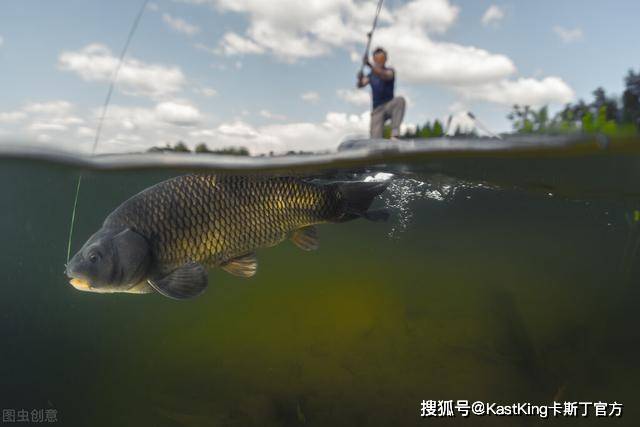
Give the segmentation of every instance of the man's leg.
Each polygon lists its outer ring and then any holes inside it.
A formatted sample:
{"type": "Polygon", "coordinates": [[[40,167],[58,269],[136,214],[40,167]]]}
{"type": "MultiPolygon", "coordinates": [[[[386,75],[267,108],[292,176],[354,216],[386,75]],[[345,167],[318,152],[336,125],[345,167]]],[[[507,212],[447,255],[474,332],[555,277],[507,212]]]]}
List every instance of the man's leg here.
{"type": "Polygon", "coordinates": [[[372,139],[378,138],[382,138],[383,136],[385,117],[385,111],[384,106],[379,106],[373,110],[371,114],[370,133],[372,139]]]}
{"type": "Polygon", "coordinates": [[[396,97],[389,102],[388,112],[391,118],[391,137],[398,137],[400,134],[400,126],[402,122],[404,116],[406,105],[405,99],[402,97],[396,97]]]}

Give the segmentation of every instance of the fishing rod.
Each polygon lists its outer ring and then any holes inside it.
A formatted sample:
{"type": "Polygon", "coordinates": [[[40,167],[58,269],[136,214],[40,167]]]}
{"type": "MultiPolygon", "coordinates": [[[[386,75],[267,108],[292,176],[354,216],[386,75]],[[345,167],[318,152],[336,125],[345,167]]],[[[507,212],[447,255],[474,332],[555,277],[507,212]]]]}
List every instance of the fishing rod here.
{"type": "Polygon", "coordinates": [[[382,8],[383,0],[379,0],[376,11],[371,31],[367,33],[367,42],[364,55],[363,60],[359,74],[361,74],[364,72],[364,68],[368,60],[372,37],[377,25],[378,18],[382,8]]]}
{"type": "MultiPolygon", "coordinates": [[[[143,0],[142,4],[133,22],[120,55],[118,63],[112,77],[98,122],[92,147],[91,156],[95,154],[101,135],[104,122],[119,73],[130,44],[137,29],[140,21],[147,7],[149,0],[143,0]]],[[[66,262],[69,262],[72,240],[80,189],[83,175],[79,174],[76,186],[74,202],[71,217],[68,241],[66,262]]]]}

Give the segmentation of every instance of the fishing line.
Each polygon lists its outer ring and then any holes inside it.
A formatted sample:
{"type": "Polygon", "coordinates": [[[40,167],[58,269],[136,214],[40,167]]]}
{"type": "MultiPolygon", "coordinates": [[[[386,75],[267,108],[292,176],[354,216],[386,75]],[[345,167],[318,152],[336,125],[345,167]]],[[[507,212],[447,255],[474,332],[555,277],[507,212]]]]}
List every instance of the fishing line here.
{"type": "Polygon", "coordinates": [[[467,112],[468,117],[472,119],[476,125],[478,127],[486,133],[493,138],[498,138],[496,139],[502,140],[502,137],[496,134],[490,130],[478,119],[476,117],[472,112],[467,112]]]}
{"type": "MultiPolygon", "coordinates": [[[[111,80],[99,119],[92,147],[91,156],[94,156],[102,131],[103,125],[118,76],[128,49],[149,1],[150,0],[143,0],[141,7],[136,16],[131,27],[120,55],[118,63],[111,80]]],[[[69,262],[73,232],[78,202],[82,179],[82,172],[78,177],[75,194],[73,207],[71,217],[68,241],[66,262],[69,262]]]]}
{"type": "Polygon", "coordinates": [[[80,188],[82,179],[82,174],[79,174],[76,186],[76,188],[73,207],[71,217],[68,239],[67,251],[66,262],[68,264],[70,258],[71,246],[72,239],[75,220],[76,213],[77,209],[77,205],[80,188]]]}

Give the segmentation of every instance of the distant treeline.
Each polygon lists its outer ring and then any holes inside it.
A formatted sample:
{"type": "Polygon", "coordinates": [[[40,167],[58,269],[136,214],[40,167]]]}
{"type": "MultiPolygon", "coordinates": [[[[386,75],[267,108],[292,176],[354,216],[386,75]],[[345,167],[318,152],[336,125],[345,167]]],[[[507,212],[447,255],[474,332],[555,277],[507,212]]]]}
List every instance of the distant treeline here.
{"type": "MultiPolygon", "coordinates": [[[[640,131],[640,71],[629,70],[624,80],[625,84],[625,89],[621,97],[609,96],[601,86],[593,91],[593,101],[589,103],[581,100],[574,104],[566,104],[564,108],[551,118],[547,106],[537,109],[528,106],[514,105],[511,112],[507,116],[511,123],[514,133],[523,134],[534,133],[557,134],[576,132],[593,133],[601,133],[609,135],[624,136],[637,135],[640,131]]],[[[447,131],[446,126],[437,119],[432,122],[428,121],[414,130],[408,130],[401,136],[405,138],[427,138],[442,137],[447,131]]],[[[454,137],[474,138],[479,136],[475,130],[467,131],[457,127],[453,133],[454,137]]],[[[390,128],[385,130],[385,138],[390,136],[390,128]]]]}
{"type": "Polygon", "coordinates": [[[609,96],[601,86],[593,91],[593,101],[587,104],[583,99],[574,104],[566,104],[563,110],[550,118],[547,105],[537,110],[525,106],[515,105],[507,117],[511,122],[515,133],[567,133],[574,132],[597,133],[620,136],[637,135],[640,128],[640,73],[630,69],[624,80],[625,84],[625,89],[621,97],[609,96]]]}
{"type": "MultiPolygon", "coordinates": [[[[231,147],[214,150],[209,149],[205,143],[200,143],[195,148],[193,152],[196,153],[223,154],[224,155],[249,156],[250,154],[246,148],[242,147],[231,147]]],[[[177,152],[188,153],[192,152],[184,142],[180,141],[172,146],[167,144],[163,147],[153,147],[148,150],[148,152],[177,152]]]]}
{"type": "MultiPolygon", "coordinates": [[[[437,119],[432,122],[428,121],[421,126],[418,124],[414,130],[409,129],[401,136],[404,138],[432,138],[443,137],[448,131],[441,121],[437,119]]],[[[453,133],[448,132],[450,136],[457,137],[473,138],[478,137],[478,135],[475,130],[467,131],[461,129],[460,126],[457,125],[453,133]]]]}
{"type": "MultiPolygon", "coordinates": [[[[194,153],[223,154],[221,155],[251,156],[249,152],[245,147],[231,147],[214,150],[209,149],[205,143],[198,144],[192,152],[184,142],[180,141],[173,146],[167,143],[164,147],[153,147],[148,150],[148,152],[165,152],[194,153]]],[[[291,150],[284,153],[275,153],[271,151],[267,154],[260,154],[259,157],[275,157],[295,155],[311,155],[317,153],[310,151],[295,151],[291,150]]]]}

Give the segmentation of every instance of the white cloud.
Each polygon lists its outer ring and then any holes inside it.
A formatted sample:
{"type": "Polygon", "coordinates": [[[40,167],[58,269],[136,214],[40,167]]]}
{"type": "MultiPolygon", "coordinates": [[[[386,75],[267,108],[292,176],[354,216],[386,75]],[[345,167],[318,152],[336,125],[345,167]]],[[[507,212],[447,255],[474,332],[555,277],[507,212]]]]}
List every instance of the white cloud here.
{"type": "MultiPolygon", "coordinates": [[[[359,61],[356,47],[364,42],[364,35],[369,30],[376,2],[359,3],[354,0],[317,0],[306,2],[291,0],[274,0],[267,2],[263,0],[210,0],[197,2],[211,4],[220,10],[244,14],[248,19],[248,24],[244,35],[226,33],[219,42],[219,52],[226,54],[250,53],[259,54],[269,53],[285,61],[316,57],[328,54],[334,49],[344,49],[359,61]]],[[[391,61],[404,81],[412,83],[436,83],[451,84],[482,83],[499,80],[515,73],[515,64],[507,57],[474,47],[431,40],[430,33],[443,33],[454,24],[459,14],[459,7],[451,4],[449,0],[414,0],[392,9],[383,8],[378,29],[374,35],[373,45],[384,45],[390,53],[391,61]]]]}
{"type": "Polygon", "coordinates": [[[309,91],[301,94],[300,96],[303,101],[310,103],[315,103],[319,101],[320,97],[319,93],[314,91],[309,91]]]}
{"type": "MultiPolygon", "coordinates": [[[[303,58],[317,57],[329,52],[332,47],[361,41],[371,23],[375,5],[369,2],[358,4],[353,0],[315,0],[304,2],[293,0],[275,0],[271,1],[257,0],[210,0],[206,1],[188,1],[192,3],[207,3],[224,12],[230,12],[247,15],[249,22],[244,35],[227,32],[220,41],[220,52],[227,54],[250,53],[262,53],[269,52],[282,60],[290,62],[303,58]]],[[[381,22],[390,20],[389,15],[385,8],[381,14],[381,22]]],[[[445,0],[423,0],[427,1],[447,1],[445,0]]]]}
{"type": "Polygon", "coordinates": [[[199,110],[195,107],[185,102],[162,102],[155,107],[155,111],[159,119],[167,123],[180,126],[193,126],[197,124],[202,120],[202,116],[199,110]]]}
{"type": "Polygon", "coordinates": [[[370,94],[367,90],[359,89],[338,89],[337,92],[338,97],[348,103],[356,106],[363,107],[369,106],[371,102],[370,94]]]}
{"type": "MultiPolygon", "coordinates": [[[[347,25],[342,15],[338,13],[318,16],[317,20],[310,24],[309,32],[321,43],[331,46],[340,46],[346,43],[350,44],[361,39],[363,35],[359,30],[359,25],[355,23],[347,25]]],[[[325,49],[321,47],[321,52],[325,49]]]]}
{"type": "Polygon", "coordinates": [[[196,138],[208,138],[213,137],[216,135],[215,130],[209,129],[197,129],[199,130],[194,130],[189,132],[189,136],[196,138]]]}
{"type": "Polygon", "coordinates": [[[73,115],[61,115],[48,118],[48,123],[57,125],[66,126],[78,125],[84,123],[83,119],[77,116],[73,115]]]}
{"type": "MultiPolygon", "coordinates": [[[[155,99],[171,95],[182,90],[186,80],[184,75],[179,67],[154,64],[147,64],[135,59],[125,59],[120,70],[116,86],[125,93],[132,95],[147,96],[155,99]]],[[[119,61],[106,46],[99,44],[91,44],[78,51],[69,51],[61,53],[58,59],[59,67],[63,70],[75,72],[83,79],[87,81],[100,81],[107,82],[111,80],[118,65],[119,61]]]]}
{"type": "MultiPolygon", "coordinates": [[[[232,146],[245,147],[253,154],[273,152],[282,153],[291,150],[318,151],[335,149],[341,140],[348,135],[367,135],[370,115],[367,111],[359,115],[334,112],[328,113],[322,122],[271,123],[260,126],[251,125],[245,118],[228,121],[212,126],[199,110],[185,100],[159,102],[151,107],[111,105],[105,120],[97,152],[127,152],[144,151],[153,146],[161,146],[182,140],[192,147],[204,141],[211,148],[220,148],[232,146]]],[[[46,103],[28,104],[33,113],[27,113],[21,110],[20,120],[31,119],[14,135],[32,134],[35,141],[56,144],[56,148],[64,148],[78,152],[90,152],[97,121],[102,111],[102,107],[96,107],[85,119],[72,115],[74,108],[70,103],[64,114],[55,114],[49,107],[62,101],[46,103]]],[[[262,117],[279,119],[283,118],[266,109],[259,113],[262,117]]]]}
{"type": "Polygon", "coordinates": [[[54,115],[66,114],[74,107],[70,102],[62,100],[55,101],[39,102],[25,104],[22,110],[28,113],[45,114],[56,114],[54,115]]]}
{"type": "MultiPolygon", "coordinates": [[[[362,39],[363,29],[351,25],[353,20],[349,18],[357,9],[353,0],[315,0],[302,2],[295,0],[275,0],[271,1],[257,0],[212,0],[207,2],[215,6],[218,10],[248,15],[249,24],[243,37],[234,33],[227,33],[221,41],[223,52],[228,54],[269,52],[283,60],[288,61],[319,56],[329,52],[331,46],[335,46],[343,43],[356,41],[356,37],[362,39]],[[229,38],[229,34],[235,35],[229,38]]],[[[373,11],[369,11],[371,4],[361,11],[367,10],[370,22],[373,11]]]]}
{"type": "Polygon", "coordinates": [[[267,109],[263,109],[259,111],[259,115],[264,118],[272,120],[283,121],[281,120],[286,120],[287,118],[285,115],[274,113],[267,109]]]}
{"type": "Polygon", "coordinates": [[[245,141],[241,141],[248,139],[254,139],[260,136],[259,132],[252,126],[240,120],[237,120],[231,123],[225,123],[218,126],[217,131],[221,136],[231,137],[236,139],[236,142],[241,143],[237,145],[240,145],[245,141]]]}
{"type": "MultiPolygon", "coordinates": [[[[111,105],[103,126],[102,137],[98,146],[98,152],[121,152],[144,151],[153,146],[159,146],[168,143],[173,144],[180,140],[189,141],[189,133],[199,128],[206,118],[196,107],[185,100],[161,102],[150,108],[115,105],[111,105]]],[[[94,118],[100,117],[101,109],[97,107],[93,113],[94,118]]],[[[90,135],[89,130],[78,130],[77,131],[90,135]]]]}
{"type": "Polygon", "coordinates": [[[203,96],[208,97],[212,97],[216,96],[218,92],[214,89],[210,87],[200,87],[202,88],[195,89],[195,92],[203,96]]]}
{"type": "MultiPolygon", "coordinates": [[[[525,101],[535,102],[565,100],[574,93],[567,84],[558,78],[526,79],[512,79],[517,72],[515,65],[507,56],[493,53],[476,47],[433,40],[431,34],[445,32],[455,24],[461,9],[447,0],[413,0],[390,8],[383,8],[373,43],[385,46],[390,53],[390,62],[403,82],[420,84],[429,83],[442,84],[460,92],[469,91],[469,96],[502,104],[525,101]],[[527,96],[520,88],[530,88],[534,91],[527,96]],[[492,94],[487,88],[495,90],[492,94]]],[[[243,34],[227,32],[220,40],[216,52],[224,54],[271,54],[283,60],[288,61],[325,55],[336,49],[345,49],[355,61],[359,61],[358,46],[362,43],[374,12],[375,2],[359,2],[355,0],[314,0],[307,2],[288,0],[187,0],[183,2],[211,5],[224,12],[238,13],[247,17],[248,23],[243,34]]],[[[481,18],[484,25],[494,24],[505,18],[504,9],[494,4],[487,9],[481,18]]],[[[582,30],[557,27],[553,30],[567,43],[583,38],[582,30]]],[[[365,106],[364,93],[357,95],[353,92],[342,92],[338,95],[348,102],[365,106]]],[[[317,98],[313,94],[302,98],[313,103],[317,98]]]]}
{"type": "Polygon", "coordinates": [[[516,68],[512,61],[506,56],[492,53],[475,47],[443,42],[434,42],[421,30],[417,28],[406,28],[394,26],[380,29],[374,38],[377,44],[385,46],[389,52],[390,63],[395,66],[399,78],[410,83],[440,83],[448,85],[469,84],[475,84],[498,80],[516,73],[516,68]]]}
{"type": "Polygon", "coordinates": [[[81,126],[77,128],[76,132],[76,136],[80,137],[81,138],[85,138],[94,137],[95,135],[96,130],[85,126],[81,126]]]}
{"type": "MultiPolygon", "coordinates": [[[[128,107],[116,105],[110,106],[109,111],[105,119],[105,129],[147,132],[148,131],[160,131],[167,130],[168,127],[177,127],[194,126],[200,123],[203,119],[202,113],[194,106],[184,101],[178,102],[164,102],[158,103],[154,108],[136,107],[128,107]]],[[[97,118],[102,111],[100,109],[96,109],[94,114],[97,118]]]]}
{"type": "Polygon", "coordinates": [[[394,13],[396,21],[394,25],[402,27],[420,28],[428,32],[440,33],[444,32],[451,27],[457,18],[459,11],[459,7],[451,5],[448,0],[415,0],[409,2],[402,6],[394,13]]]}
{"type": "Polygon", "coordinates": [[[26,134],[32,134],[38,141],[42,142],[51,137],[48,133],[51,132],[58,134],[68,131],[84,123],[84,120],[73,113],[74,107],[71,103],[63,100],[54,100],[56,101],[36,102],[25,103],[21,108],[12,111],[0,112],[0,123],[4,124],[3,133],[20,135],[21,139],[26,134]]]}
{"type": "Polygon", "coordinates": [[[556,26],[552,29],[556,34],[562,41],[563,43],[567,44],[579,41],[583,39],[584,35],[582,29],[578,27],[571,29],[560,26],[556,26]]]}
{"type": "MultiPolygon", "coordinates": [[[[154,109],[139,107],[128,107],[112,104],[105,119],[103,127],[103,131],[106,135],[111,131],[116,130],[136,131],[148,131],[154,129],[159,129],[167,124],[160,122],[154,109]]],[[[102,108],[96,108],[93,114],[96,119],[101,116],[102,108]]]]}
{"type": "Polygon", "coordinates": [[[28,103],[24,105],[21,111],[32,120],[31,124],[26,128],[30,132],[52,131],[59,132],[66,131],[72,127],[84,123],[83,119],[73,114],[74,106],[70,102],[62,100],[54,100],[56,101],[36,102],[28,103]]]}
{"type": "MultiPolygon", "coordinates": [[[[197,107],[186,100],[161,101],[150,107],[136,107],[111,104],[103,126],[102,133],[97,152],[122,152],[143,151],[151,147],[184,140],[189,141],[189,133],[200,129],[207,118],[197,107]]],[[[102,107],[97,107],[90,110],[83,116],[75,114],[76,106],[66,101],[65,100],[29,103],[14,111],[0,113],[0,120],[3,124],[3,134],[22,138],[30,134],[34,141],[45,143],[55,143],[57,148],[63,147],[70,150],[82,152],[90,152],[98,120],[102,113],[102,107]]]]}
{"type": "Polygon", "coordinates": [[[264,52],[264,50],[261,46],[249,39],[241,36],[233,32],[227,32],[219,42],[220,52],[228,55],[243,54],[259,54],[264,52]]]}
{"type": "Polygon", "coordinates": [[[30,125],[28,129],[33,132],[48,131],[65,131],[69,128],[62,124],[55,123],[41,122],[35,122],[30,125]]]}
{"type": "Polygon", "coordinates": [[[469,110],[469,108],[468,104],[459,100],[449,105],[448,110],[450,113],[457,114],[461,112],[465,112],[469,110]]]}
{"type": "Polygon", "coordinates": [[[257,152],[264,152],[268,149],[279,152],[293,150],[335,150],[342,139],[347,136],[356,134],[367,135],[369,131],[369,122],[370,114],[366,112],[359,115],[350,115],[343,113],[329,112],[322,123],[306,123],[276,124],[265,126],[259,129],[260,134],[269,136],[264,145],[256,144],[250,148],[257,152]]]}
{"type": "Polygon", "coordinates": [[[41,143],[46,143],[52,141],[52,137],[46,134],[39,134],[38,136],[37,134],[36,140],[41,143]]]}
{"type": "Polygon", "coordinates": [[[174,2],[179,3],[193,4],[197,5],[206,4],[210,4],[214,2],[211,0],[173,0],[174,2]]]}
{"type": "Polygon", "coordinates": [[[3,46],[4,42],[4,38],[0,35],[0,47],[3,46]]]}
{"type": "MultiPolygon", "coordinates": [[[[439,84],[461,92],[467,91],[477,98],[502,104],[516,102],[523,99],[533,101],[566,99],[571,91],[567,84],[556,77],[550,80],[514,79],[517,75],[516,66],[509,57],[473,46],[436,40],[432,35],[444,33],[456,24],[461,9],[449,0],[413,0],[382,9],[378,28],[373,37],[372,46],[382,45],[389,51],[389,65],[395,68],[399,81],[410,84],[439,84]],[[533,87],[536,91],[527,97],[520,91],[521,87],[533,87]],[[497,92],[491,95],[486,88],[494,88],[497,92]],[[510,95],[514,97],[511,101],[505,99],[510,95]]],[[[248,19],[245,32],[225,34],[219,41],[217,54],[269,54],[287,62],[326,55],[337,49],[345,50],[353,60],[360,61],[360,47],[365,40],[363,36],[369,30],[376,3],[354,0],[313,0],[306,2],[290,0],[186,0],[191,3],[208,4],[222,11],[244,15],[248,19]]],[[[505,18],[504,9],[492,4],[485,12],[482,21],[485,25],[493,24],[505,18]]],[[[337,94],[344,100],[356,105],[365,106],[365,92],[342,91],[337,94]]],[[[302,96],[307,103],[317,100],[314,95],[302,96]]]]}
{"type": "Polygon", "coordinates": [[[27,114],[25,112],[21,111],[11,111],[9,112],[0,112],[0,123],[15,123],[23,120],[27,118],[27,114]]]}
{"type": "Polygon", "coordinates": [[[202,43],[195,43],[194,46],[197,49],[207,53],[215,55],[215,54],[219,54],[221,52],[217,49],[215,49],[206,45],[202,43]]]}
{"type": "Polygon", "coordinates": [[[552,103],[557,104],[563,104],[571,101],[575,98],[575,94],[571,87],[558,77],[547,77],[541,80],[530,78],[519,78],[513,81],[507,80],[487,84],[475,87],[466,87],[460,90],[461,95],[470,99],[482,100],[508,106],[515,104],[535,106],[541,106],[552,103]]]}
{"type": "Polygon", "coordinates": [[[505,17],[505,13],[503,9],[496,5],[491,5],[485,12],[482,17],[481,21],[484,26],[488,26],[494,24],[496,24],[500,21],[505,17]]]}
{"type": "Polygon", "coordinates": [[[370,113],[366,112],[360,115],[350,115],[342,113],[329,112],[322,123],[303,122],[282,124],[270,124],[258,127],[253,126],[241,120],[221,124],[216,129],[209,129],[198,133],[199,137],[206,142],[221,146],[244,146],[253,154],[267,153],[271,151],[278,153],[290,151],[314,151],[335,150],[337,146],[345,136],[357,134],[363,135],[368,133],[370,113]]]}
{"type": "Polygon", "coordinates": [[[200,28],[198,26],[190,24],[184,20],[178,17],[174,17],[167,13],[163,13],[162,18],[164,22],[167,26],[173,30],[189,36],[192,36],[200,32],[200,28]]]}

